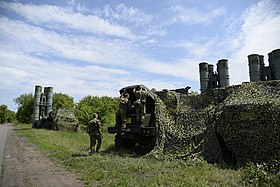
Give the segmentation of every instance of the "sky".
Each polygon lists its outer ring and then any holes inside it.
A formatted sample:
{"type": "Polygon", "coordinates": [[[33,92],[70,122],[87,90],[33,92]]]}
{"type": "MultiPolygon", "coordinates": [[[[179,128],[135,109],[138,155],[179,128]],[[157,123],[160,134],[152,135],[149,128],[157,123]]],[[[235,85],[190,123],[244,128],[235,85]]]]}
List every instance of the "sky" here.
{"type": "Polygon", "coordinates": [[[35,85],[40,85],[44,87],[54,87],[54,92],[68,94],[77,102],[87,95],[118,97],[120,88],[131,85],[142,84],[157,90],[183,88],[190,85],[192,91],[200,91],[198,63],[205,62],[216,64],[219,59],[229,59],[230,84],[235,85],[249,80],[249,73],[247,55],[255,53],[265,55],[266,66],[268,63],[268,53],[280,47],[280,5],[279,0],[156,0],[59,0],[24,0],[6,1],[0,0],[0,105],[5,104],[11,110],[16,111],[18,106],[12,100],[25,93],[34,93],[35,85]]]}

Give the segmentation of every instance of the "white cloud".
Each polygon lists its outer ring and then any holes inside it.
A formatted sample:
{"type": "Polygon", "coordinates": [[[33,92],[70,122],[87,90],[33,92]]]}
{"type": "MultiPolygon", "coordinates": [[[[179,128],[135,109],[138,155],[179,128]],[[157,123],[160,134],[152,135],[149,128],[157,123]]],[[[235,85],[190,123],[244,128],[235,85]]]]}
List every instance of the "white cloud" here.
{"type": "Polygon", "coordinates": [[[43,5],[26,4],[1,2],[0,7],[11,10],[15,11],[19,15],[24,17],[30,21],[36,24],[43,26],[59,27],[59,29],[63,29],[64,26],[69,29],[73,29],[85,32],[92,33],[103,34],[107,35],[114,36],[131,39],[137,37],[132,34],[129,28],[119,25],[115,23],[111,23],[108,21],[95,15],[85,15],[79,12],[74,12],[69,9],[45,4],[43,5]]]}
{"type": "MultiPolygon", "coordinates": [[[[5,17],[0,18],[1,23],[0,30],[2,33],[2,37],[9,41],[4,45],[0,45],[1,48],[7,50],[7,48],[11,48],[13,52],[24,53],[24,55],[33,56],[38,53],[41,58],[44,55],[51,57],[55,57],[62,58],[67,61],[68,59],[75,62],[75,60],[86,62],[89,64],[97,64],[110,67],[119,66],[127,69],[128,68],[139,71],[143,71],[142,65],[145,60],[150,59],[137,50],[137,46],[130,42],[119,40],[103,40],[88,36],[75,36],[67,35],[45,30],[39,27],[32,26],[20,21],[13,21],[5,17]]],[[[149,70],[149,72],[160,73],[156,68],[152,68],[156,70],[149,70]]],[[[176,76],[181,77],[181,73],[176,76]]],[[[51,61],[48,63],[53,65],[51,61]]],[[[156,64],[158,63],[154,62],[152,63],[156,64]]]]}
{"type": "Polygon", "coordinates": [[[222,44],[219,44],[219,42],[215,37],[211,38],[202,38],[202,37],[198,39],[188,40],[181,40],[171,45],[174,47],[178,47],[186,49],[187,53],[188,51],[188,56],[192,56],[198,58],[208,58],[206,59],[211,60],[220,54],[217,52],[217,48],[222,44]],[[216,51],[216,55],[215,53],[216,51]]]}
{"type": "Polygon", "coordinates": [[[192,58],[184,58],[182,59],[178,59],[177,61],[173,62],[161,62],[155,61],[148,59],[143,59],[141,66],[141,70],[142,69],[148,72],[155,73],[160,75],[164,75],[181,78],[188,80],[197,81],[198,79],[198,59],[192,58]]]}
{"type": "MultiPolygon", "coordinates": [[[[96,95],[100,96],[104,95],[117,96],[119,88],[132,84],[144,84],[159,89],[171,87],[176,88],[177,84],[164,80],[151,80],[147,77],[141,76],[141,72],[162,73],[155,68],[155,71],[151,70],[147,71],[141,66],[146,58],[142,53],[138,53],[136,47],[129,42],[121,40],[115,40],[107,41],[87,36],[78,36],[74,37],[71,35],[61,34],[34,26],[25,23],[21,21],[14,21],[2,16],[0,19],[1,23],[0,28],[1,35],[0,54],[0,60],[1,76],[5,76],[5,79],[1,79],[0,84],[5,88],[13,90],[9,97],[16,98],[19,94],[33,92],[34,85],[53,86],[56,92],[66,93],[74,97],[76,102],[83,97],[87,95],[96,95]],[[79,65],[79,62],[75,63],[76,60],[83,62],[88,62],[83,65],[79,65]]],[[[5,90],[1,89],[1,94],[5,95],[5,90]]],[[[7,97],[1,96],[1,102],[7,97]]]]}
{"type": "MultiPolygon", "coordinates": [[[[274,1],[261,1],[248,9],[239,20],[229,25],[229,21],[236,17],[232,17],[223,25],[228,28],[228,40],[218,36],[200,36],[195,34],[190,39],[181,37],[179,41],[170,40],[168,30],[161,26],[166,20],[154,23],[160,19],[132,6],[120,4],[115,7],[107,6],[106,12],[102,9],[98,17],[91,12],[83,13],[76,8],[55,6],[0,2],[0,7],[8,9],[24,18],[17,17],[17,21],[4,15],[0,16],[0,38],[1,98],[4,93],[3,89],[12,90],[17,94],[19,90],[23,93],[32,92],[36,83],[45,86],[53,86],[56,92],[66,93],[74,97],[76,101],[87,95],[91,94],[100,96],[104,95],[117,96],[119,88],[133,84],[145,84],[150,88],[154,87],[159,90],[165,88],[169,89],[185,86],[190,82],[199,84],[198,62],[205,61],[212,63],[222,58],[229,58],[231,83],[239,83],[248,79],[247,55],[254,53],[266,54],[279,47],[280,39],[280,28],[279,5],[272,6],[274,1]],[[126,40],[137,37],[131,33],[133,29],[140,33],[147,35],[139,40],[126,40]],[[164,59],[166,57],[174,60],[172,61],[164,60],[160,61],[156,58],[164,59]],[[163,37],[162,41],[155,37],[157,35],[163,37]],[[125,27],[124,24],[130,23],[130,28],[125,27]],[[108,37],[104,35],[117,36],[117,38],[108,37]],[[103,19],[105,12],[108,17],[103,19]],[[142,28],[140,32],[137,28],[142,28]]],[[[173,13],[177,13],[177,18],[173,21],[186,23],[190,27],[194,24],[208,25],[215,19],[225,14],[225,8],[219,8],[204,12],[196,8],[186,8],[177,6],[173,8],[173,13]]],[[[69,6],[81,6],[74,1],[68,1],[69,6]]],[[[14,94],[13,98],[19,96],[14,94]]]]}
{"type": "Polygon", "coordinates": [[[136,31],[134,32],[140,33],[144,35],[143,37],[137,36],[140,38],[145,39],[145,36],[157,36],[161,37],[166,36],[167,32],[167,30],[157,22],[157,16],[149,14],[139,9],[132,6],[126,6],[125,4],[121,3],[116,6],[107,5],[105,6],[103,11],[97,11],[100,15],[105,17],[110,20],[121,22],[129,24],[132,29],[136,31]]]}
{"type": "Polygon", "coordinates": [[[230,45],[236,50],[232,54],[230,58],[231,77],[234,84],[237,84],[243,81],[249,81],[249,76],[248,63],[247,56],[250,54],[255,53],[264,55],[266,64],[268,65],[267,60],[267,54],[273,50],[280,48],[280,11],[280,6],[277,1],[269,0],[264,0],[254,4],[245,11],[242,17],[243,24],[239,33],[237,37],[232,39],[230,45]]]}
{"type": "Polygon", "coordinates": [[[5,80],[1,79],[0,83],[3,87],[26,88],[33,90],[34,85],[39,84],[46,86],[54,86],[56,92],[61,92],[76,96],[79,98],[89,94],[93,94],[101,96],[106,94],[117,95],[117,93],[113,94],[121,85],[121,81],[116,81],[123,76],[131,77],[130,72],[123,70],[106,67],[106,68],[94,65],[80,66],[64,63],[59,61],[55,61],[50,64],[50,62],[40,59],[25,55],[11,52],[0,51],[0,62],[1,74],[7,78],[5,80]]]}
{"type": "Polygon", "coordinates": [[[55,32],[42,29],[42,28],[33,26],[20,21],[13,21],[5,17],[0,17],[1,24],[0,28],[2,35],[3,40],[7,40],[6,44],[1,47],[5,47],[9,46],[15,49],[12,50],[17,49],[26,53],[42,53],[54,56],[66,58],[68,59],[84,61],[89,63],[106,64],[117,65],[124,64],[130,60],[132,60],[127,57],[132,54],[135,49],[131,46],[130,42],[121,40],[109,40],[99,39],[92,36],[76,36],[63,34],[59,34],[55,32]]]}
{"type": "Polygon", "coordinates": [[[147,35],[151,35],[160,36],[162,37],[167,35],[167,30],[162,28],[158,26],[156,26],[148,28],[148,30],[146,32],[147,35]]]}
{"type": "Polygon", "coordinates": [[[74,0],[67,0],[67,4],[70,6],[74,6],[76,3],[76,1],[74,0]]]}
{"type": "Polygon", "coordinates": [[[216,18],[225,14],[225,8],[221,7],[220,8],[212,9],[205,11],[198,10],[197,8],[186,8],[178,5],[176,6],[171,7],[172,12],[173,11],[178,15],[174,17],[172,19],[173,24],[174,23],[181,22],[189,25],[196,24],[200,24],[205,25],[209,24],[216,18]]]}
{"type": "Polygon", "coordinates": [[[108,18],[118,20],[122,20],[134,23],[137,25],[141,25],[146,24],[151,22],[154,18],[153,16],[146,13],[134,7],[129,7],[122,3],[114,7],[113,7],[110,5],[106,5],[104,9],[103,14],[108,18]]]}

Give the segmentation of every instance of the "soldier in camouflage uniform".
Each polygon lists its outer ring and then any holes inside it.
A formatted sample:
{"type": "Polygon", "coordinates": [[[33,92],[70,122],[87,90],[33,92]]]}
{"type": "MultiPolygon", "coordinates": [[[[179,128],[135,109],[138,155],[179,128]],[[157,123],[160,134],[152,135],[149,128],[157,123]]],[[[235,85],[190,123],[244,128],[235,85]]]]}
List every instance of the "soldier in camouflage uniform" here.
{"type": "Polygon", "coordinates": [[[125,93],[122,93],[120,100],[119,107],[117,113],[117,114],[121,119],[121,128],[125,129],[126,127],[126,118],[127,110],[131,108],[132,106],[131,102],[129,100],[129,94],[124,92],[125,93]]]}
{"type": "Polygon", "coordinates": [[[135,95],[137,100],[134,103],[135,108],[136,106],[136,120],[138,124],[139,122],[141,127],[142,126],[145,118],[146,110],[146,106],[145,108],[146,102],[147,93],[146,89],[140,86],[137,86],[133,91],[133,92],[135,95]]]}
{"type": "Polygon", "coordinates": [[[88,129],[88,133],[90,137],[90,154],[92,154],[95,146],[97,140],[96,152],[98,152],[101,146],[102,140],[101,127],[101,123],[99,119],[98,120],[98,115],[99,114],[95,113],[93,114],[93,118],[89,123],[88,129]]]}

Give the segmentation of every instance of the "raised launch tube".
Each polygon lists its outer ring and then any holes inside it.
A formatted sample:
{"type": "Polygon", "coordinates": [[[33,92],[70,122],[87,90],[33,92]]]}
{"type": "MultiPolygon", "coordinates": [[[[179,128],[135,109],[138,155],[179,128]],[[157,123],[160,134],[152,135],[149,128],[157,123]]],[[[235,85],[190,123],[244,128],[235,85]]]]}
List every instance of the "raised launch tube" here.
{"type": "Polygon", "coordinates": [[[42,87],[38,85],[35,86],[34,101],[33,116],[33,122],[32,126],[34,129],[34,127],[37,123],[39,120],[40,100],[42,92],[42,87]]]}
{"type": "Polygon", "coordinates": [[[229,86],[229,73],[228,60],[226,59],[222,59],[218,61],[218,72],[220,79],[220,87],[224,87],[229,86]]]}
{"type": "Polygon", "coordinates": [[[45,109],[46,113],[46,116],[48,116],[52,108],[52,103],[53,91],[53,87],[47,87],[46,91],[45,95],[46,93],[46,111],[45,109]]]}
{"type": "Polygon", "coordinates": [[[265,66],[264,59],[264,55],[259,55],[259,59],[260,63],[261,66],[265,66]]]}
{"type": "Polygon", "coordinates": [[[256,82],[260,80],[260,62],[259,55],[257,54],[252,54],[248,56],[249,65],[249,69],[250,81],[252,82],[256,82]]]}
{"type": "Polygon", "coordinates": [[[280,80],[280,49],[275,49],[277,50],[273,50],[269,55],[270,61],[269,59],[270,65],[271,67],[272,65],[272,70],[274,77],[275,80],[280,80]]]}
{"type": "Polygon", "coordinates": [[[209,78],[213,73],[214,75],[214,65],[210,64],[208,64],[208,74],[209,78]]]}
{"type": "Polygon", "coordinates": [[[200,80],[200,88],[201,92],[203,92],[207,90],[208,86],[209,77],[208,68],[208,63],[204,62],[203,62],[199,64],[200,80]]]}

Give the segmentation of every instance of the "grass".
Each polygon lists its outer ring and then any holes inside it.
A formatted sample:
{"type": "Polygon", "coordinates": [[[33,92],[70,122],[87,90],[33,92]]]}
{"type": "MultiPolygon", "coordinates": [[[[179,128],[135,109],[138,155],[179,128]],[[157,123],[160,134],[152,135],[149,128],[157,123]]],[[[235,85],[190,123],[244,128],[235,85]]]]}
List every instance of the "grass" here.
{"type": "Polygon", "coordinates": [[[18,134],[26,136],[27,140],[36,145],[41,150],[46,153],[49,157],[62,164],[69,170],[76,173],[86,186],[244,186],[244,170],[238,170],[222,169],[216,166],[207,163],[203,161],[182,161],[178,160],[172,161],[165,160],[163,161],[148,157],[142,157],[144,151],[139,153],[139,149],[131,150],[121,150],[117,151],[113,146],[114,136],[106,133],[103,134],[104,138],[102,143],[101,152],[92,156],[88,156],[88,152],[89,138],[87,134],[56,131],[41,129],[32,129],[30,125],[26,125],[18,124],[18,134]]]}

